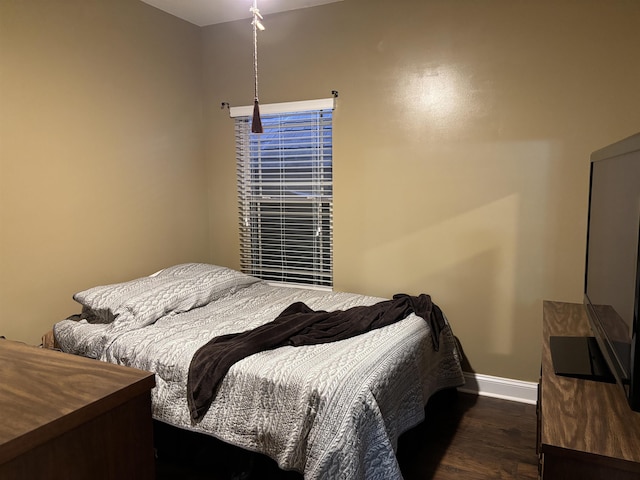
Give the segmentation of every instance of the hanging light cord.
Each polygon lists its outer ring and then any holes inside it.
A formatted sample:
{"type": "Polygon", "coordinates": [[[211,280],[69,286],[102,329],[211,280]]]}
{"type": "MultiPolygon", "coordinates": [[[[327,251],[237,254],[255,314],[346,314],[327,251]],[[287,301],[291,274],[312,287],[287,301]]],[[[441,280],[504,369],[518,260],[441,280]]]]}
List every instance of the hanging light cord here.
{"type": "Polygon", "coordinates": [[[254,57],[254,100],[258,100],[258,48],[257,33],[259,21],[259,11],[257,7],[257,0],[253,0],[253,6],[251,10],[253,14],[253,35],[254,57]]]}
{"type": "Polygon", "coordinates": [[[257,37],[258,29],[264,30],[264,27],[260,21],[262,18],[257,7],[257,0],[253,0],[253,5],[250,10],[253,15],[253,19],[252,26],[253,24],[254,56],[254,108],[251,129],[252,133],[263,133],[263,129],[259,111],[258,88],[258,46],[257,37]]]}

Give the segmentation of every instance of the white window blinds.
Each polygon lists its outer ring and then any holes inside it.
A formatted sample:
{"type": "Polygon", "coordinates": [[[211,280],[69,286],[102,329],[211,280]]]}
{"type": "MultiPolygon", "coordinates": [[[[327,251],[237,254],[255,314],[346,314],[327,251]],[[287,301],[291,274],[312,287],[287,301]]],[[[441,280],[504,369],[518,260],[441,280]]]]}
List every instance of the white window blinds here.
{"type": "Polygon", "coordinates": [[[251,134],[251,108],[245,115],[241,107],[230,113],[235,117],[235,125],[240,232],[241,268],[243,272],[271,281],[332,287],[332,115],[333,99],[320,101],[306,102],[283,104],[261,105],[261,117],[264,134],[251,134]]]}

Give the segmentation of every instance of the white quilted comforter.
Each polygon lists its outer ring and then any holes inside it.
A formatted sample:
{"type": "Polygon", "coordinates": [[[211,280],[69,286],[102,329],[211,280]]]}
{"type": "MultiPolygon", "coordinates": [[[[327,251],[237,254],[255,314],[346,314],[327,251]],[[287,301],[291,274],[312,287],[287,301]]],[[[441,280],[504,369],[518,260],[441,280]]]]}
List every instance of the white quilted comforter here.
{"type": "Polygon", "coordinates": [[[427,323],[413,314],[398,323],[343,341],[319,345],[281,348],[252,355],[235,364],[226,375],[206,416],[197,424],[191,419],[186,398],[186,386],[190,360],[197,349],[215,336],[247,330],[271,321],[292,302],[301,301],[316,310],[340,310],[359,305],[370,305],[384,299],[353,294],[274,286],[232,270],[204,264],[186,264],[166,269],[156,276],[79,292],[74,297],[83,307],[85,320],[62,320],[53,327],[56,339],[65,351],[154,372],[157,386],[152,391],[153,415],[155,419],[186,429],[206,433],[241,447],[266,454],[275,459],[281,468],[303,472],[305,479],[393,480],[403,478],[394,453],[399,435],[423,420],[425,401],[438,390],[464,383],[455,341],[449,327],[441,332],[439,350],[434,352],[427,323]]]}

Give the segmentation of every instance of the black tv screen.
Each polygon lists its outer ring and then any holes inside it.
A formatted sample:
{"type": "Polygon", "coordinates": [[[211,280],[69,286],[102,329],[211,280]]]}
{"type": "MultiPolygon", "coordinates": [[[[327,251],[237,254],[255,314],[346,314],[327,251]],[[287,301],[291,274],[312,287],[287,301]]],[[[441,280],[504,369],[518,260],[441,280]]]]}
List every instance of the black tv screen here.
{"type": "Polygon", "coordinates": [[[640,133],[592,154],[591,165],[585,280],[585,305],[594,334],[603,355],[616,380],[622,387],[633,410],[640,411],[640,345],[638,307],[640,290],[640,133]]]}

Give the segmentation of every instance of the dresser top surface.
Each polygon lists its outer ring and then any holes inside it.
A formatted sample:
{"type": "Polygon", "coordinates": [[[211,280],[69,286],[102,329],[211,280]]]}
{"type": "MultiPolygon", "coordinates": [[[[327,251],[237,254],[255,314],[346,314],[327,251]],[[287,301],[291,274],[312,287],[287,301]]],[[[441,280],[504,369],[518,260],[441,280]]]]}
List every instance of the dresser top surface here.
{"type": "Polygon", "coordinates": [[[18,449],[34,442],[39,442],[60,434],[151,390],[155,384],[154,375],[149,372],[117,365],[6,340],[0,340],[0,409],[3,413],[3,420],[0,424],[0,461],[13,450],[18,449]]]}
{"type": "Polygon", "coordinates": [[[544,301],[541,397],[542,425],[541,448],[559,448],[620,459],[632,462],[640,462],[640,413],[632,411],[625,398],[622,389],[617,385],[555,375],[549,345],[549,336],[588,336],[592,334],[583,304],[544,301]]]}

